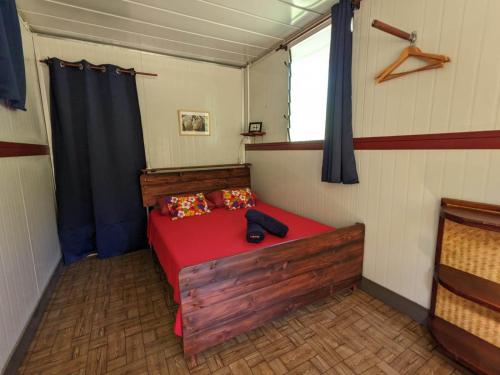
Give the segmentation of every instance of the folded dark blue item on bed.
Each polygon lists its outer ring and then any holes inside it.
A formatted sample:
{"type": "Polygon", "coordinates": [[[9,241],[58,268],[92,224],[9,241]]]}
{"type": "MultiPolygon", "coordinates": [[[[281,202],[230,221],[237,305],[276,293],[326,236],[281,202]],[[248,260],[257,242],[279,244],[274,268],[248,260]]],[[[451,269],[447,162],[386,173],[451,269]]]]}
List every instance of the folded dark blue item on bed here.
{"type": "Polygon", "coordinates": [[[255,209],[249,209],[246,213],[246,217],[248,222],[256,223],[258,224],[270,233],[279,237],[285,237],[287,233],[289,228],[287,226],[276,219],[262,212],[255,209]]]}
{"type": "Polygon", "coordinates": [[[263,227],[256,223],[249,221],[247,221],[247,231],[246,236],[247,242],[254,243],[258,243],[264,240],[265,236],[265,231],[263,227]]]}

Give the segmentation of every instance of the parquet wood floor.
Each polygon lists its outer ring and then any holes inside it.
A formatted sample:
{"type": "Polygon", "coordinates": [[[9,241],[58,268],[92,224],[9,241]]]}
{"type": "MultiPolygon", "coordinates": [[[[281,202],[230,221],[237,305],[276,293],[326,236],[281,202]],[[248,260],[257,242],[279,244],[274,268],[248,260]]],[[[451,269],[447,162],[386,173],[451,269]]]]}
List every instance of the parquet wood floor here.
{"type": "Polygon", "coordinates": [[[105,260],[90,258],[67,267],[63,273],[27,355],[18,374],[169,374],[260,375],[277,374],[306,375],[330,374],[459,374],[463,371],[435,350],[435,345],[425,329],[408,318],[361,291],[333,297],[215,347],[200,355],[196,363],[186,363],[182,354],[181,340],[172,333],[172,326],[177,306],[173,303],[171,291],[148,249],[105,260]]]}

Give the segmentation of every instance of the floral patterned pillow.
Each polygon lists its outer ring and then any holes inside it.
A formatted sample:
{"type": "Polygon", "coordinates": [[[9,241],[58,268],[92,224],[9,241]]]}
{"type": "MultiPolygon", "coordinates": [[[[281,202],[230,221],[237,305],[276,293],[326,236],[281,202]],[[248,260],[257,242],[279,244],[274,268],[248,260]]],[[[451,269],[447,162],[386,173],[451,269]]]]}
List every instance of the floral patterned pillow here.
{"type": "Polygon", "coordinates": [[[254,194],[251,192],[250,188],[244,188],[242,189],[221,190],[223,193],[224,203],[227,209],[234,210],[242,208],[249,208],[255,206],[256,203],[254,194]]]}
{"type": "MultiPolygon", "coordinates": [[[[185,196],[170,196],[165,198],[164,201],[167,207],[169,213],[173,220],[194,216],[199,216],[211,212],[208,207],[206,199],[203,193],[199,193],[195,195],[185,196]]],[[[162,209],[162,213],[164,213],[162,209]]]]}

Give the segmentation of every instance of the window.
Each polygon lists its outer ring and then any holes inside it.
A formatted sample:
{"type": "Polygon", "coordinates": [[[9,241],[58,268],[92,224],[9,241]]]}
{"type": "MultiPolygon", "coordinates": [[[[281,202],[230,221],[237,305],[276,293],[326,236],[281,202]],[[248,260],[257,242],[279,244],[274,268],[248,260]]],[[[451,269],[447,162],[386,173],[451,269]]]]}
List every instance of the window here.
{"type": "Polygon", "coordinates": [[[290,141],[319,140],[324,139],[327,94],[330,40],[331,26],[327,26],[301,42],[291,47],[290,111],[290,141]]]}

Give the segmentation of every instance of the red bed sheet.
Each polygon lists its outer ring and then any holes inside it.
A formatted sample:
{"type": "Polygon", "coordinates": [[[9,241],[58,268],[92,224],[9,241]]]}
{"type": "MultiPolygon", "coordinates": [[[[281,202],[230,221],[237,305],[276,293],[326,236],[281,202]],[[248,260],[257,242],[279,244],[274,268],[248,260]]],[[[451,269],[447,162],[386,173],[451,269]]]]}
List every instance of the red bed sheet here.
{"type": "MultiPolygon", "coordinates": [[[[334,228],[289,212],[259,201],[255,208],[281,221],[289,227],[289,231],[286,237],[282,238],[267,234],[265,240],[258,244],[248,243],[246,239],[246,221],[245,217],[246,209],[233,210],[233,211],[222,208],[215,209],[210,213],[205,215],[174,220],[167,216],[162,216],[157,208],[150,213],[148,229],[149,244],[153,246],[162,267],[174,291],[174,299],[176,303],[180,303],[180,295],[178,279],[179,272],[185,267],[249,251],[255,250],[333,230],[334,228]]],[[[179,307],[174,328],[175,335],[182,336],[182,327],[181,312],[179,307]]]]}

